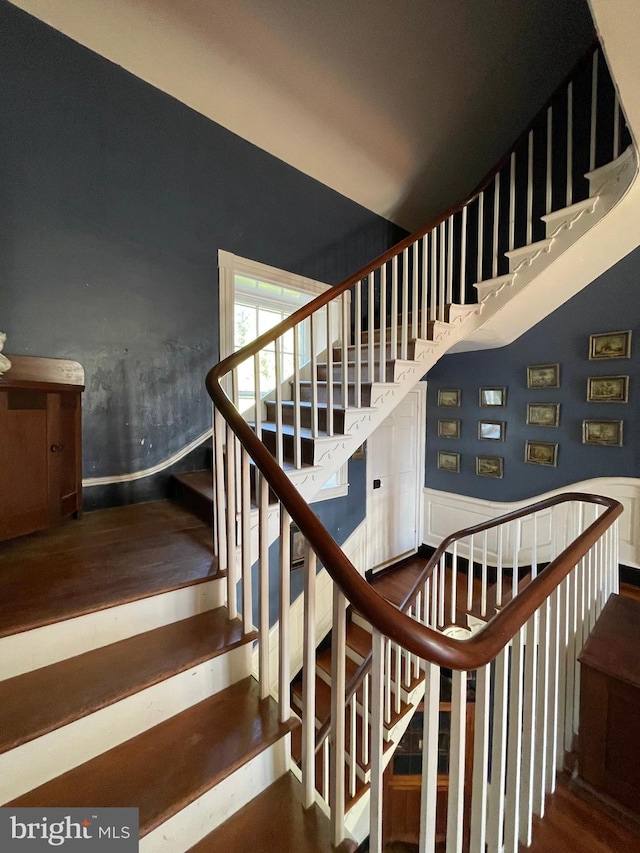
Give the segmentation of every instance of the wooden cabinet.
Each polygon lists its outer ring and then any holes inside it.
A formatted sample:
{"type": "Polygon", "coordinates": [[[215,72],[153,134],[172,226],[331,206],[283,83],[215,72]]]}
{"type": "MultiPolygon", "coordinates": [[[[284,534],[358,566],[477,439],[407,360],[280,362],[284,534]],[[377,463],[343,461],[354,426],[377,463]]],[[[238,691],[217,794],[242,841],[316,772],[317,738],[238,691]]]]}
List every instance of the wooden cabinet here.
{"type": "Polygon", "coordinates": [[[581,667],[579,758],[579,777],[592,788],[640,815],[640,602],[613,594],[607,603],[579,658],[581,667]]]}
{"type": "Polygon", "coordinates": [[[61,518],[78,512],[81,508],[82,495],[81,438],[81,393],[84,387],[84,371],[77,362],[21,356],[9,356],[13,367],[0,378],[0,541],[48,527],[61,518]]]}

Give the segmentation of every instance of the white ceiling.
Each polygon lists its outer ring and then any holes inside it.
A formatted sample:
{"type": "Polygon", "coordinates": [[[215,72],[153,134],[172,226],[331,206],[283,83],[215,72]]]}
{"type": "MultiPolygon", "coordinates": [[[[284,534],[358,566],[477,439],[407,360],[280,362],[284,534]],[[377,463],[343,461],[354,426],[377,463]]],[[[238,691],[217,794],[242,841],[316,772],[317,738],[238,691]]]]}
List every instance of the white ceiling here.
{"type": "Polygon", "coordinates": [[[586,0],[106,0],[12,0],[18,6],[262,148],[372,210],[412,230],[468,193],[494,164],[583,53],[590,41],[592,26],[586,0]]]}

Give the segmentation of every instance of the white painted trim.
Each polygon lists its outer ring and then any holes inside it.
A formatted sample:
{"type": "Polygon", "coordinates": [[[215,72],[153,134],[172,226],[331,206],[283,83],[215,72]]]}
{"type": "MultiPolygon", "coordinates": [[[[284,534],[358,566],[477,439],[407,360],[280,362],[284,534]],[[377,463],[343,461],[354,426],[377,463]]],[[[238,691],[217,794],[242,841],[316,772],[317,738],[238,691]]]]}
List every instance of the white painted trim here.
{"type": "Polygon", "coordinates": [[[183,458],[212,436],[212,428],[208,428],[207,430],[176,453],[159,463],[149,468],[136,472],[126,474],[110,476],[90,478],[83,479],[82,484],[83,488],[87,488],[95,486],[135,481],[158,473],[168,468],[183,458]]]}
{"type": "Polygon", "coordinates": [[[609,478],[597,478],[567,485],[543,494],[523,500],[511,502],[488,501],[429,488],[424,488],[424,526],[423,543],[436,548],[443,539],[451,533],[521,508],[535,502],[573,491],[604,495],[620,501],[624,507],[624,511],[618,522],[620,554],[620,563],[640,569],[640,478],[613,477],[609,478]]]}

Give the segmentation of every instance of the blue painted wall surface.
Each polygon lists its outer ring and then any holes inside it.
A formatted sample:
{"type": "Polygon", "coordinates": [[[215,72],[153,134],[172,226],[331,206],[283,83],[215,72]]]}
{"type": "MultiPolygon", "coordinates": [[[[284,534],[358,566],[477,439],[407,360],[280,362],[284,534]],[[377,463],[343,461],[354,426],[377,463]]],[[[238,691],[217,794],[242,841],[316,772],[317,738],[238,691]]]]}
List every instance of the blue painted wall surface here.
{"type": "MultiPolygon", "coordinates": [[[[83,475],[87,477],[118,475],[151,467],[176,452],[210,426],[211,408],[204,386],[205,373],[218,358],[217,252],[219,248],[330,283],[337,283],[405,235],[401,230],[271,156],[5,2],[0,0],[0,253],[1,328],[8,333],[6,352],[75,359],[85,367],[83,475]]],[[[101,491],[105,501],[147,499],[157,495],[147,485],[101,491]]]]}
{"type": "Polygon", "coordinates": [[[523,499],[578,481],[604,476],[640,476],[640,376],[640,248],[636,250],[512,344],[504,348],[445,356],[428,374],[428,407],[426,485],[432,488],[499,502],[523,499]],[[589,360],[589,334],[632,329],[632,351],[630,359],[589,360]],[[588,376],[629,375],[629,400],[626,404],[586,402],[588,376]],[[587,446],[582,444],[582,419],[622,419],[624,423],[624,447],[587,446]],[[526,414],[528,402],[560,402],[560,424],[558,428],[526,426],[526,414]],[[559,389],[527,389],[527,366],[542,363],[560,363],[560,385],[559,389]],[[558,464],[554,469],[524,462],[526,439],[559,443],[558,464]],[[475,475],[476,455],[504,456],[504,479],[491,479],[475,475]],[[507,386],[507,404],[504,409],[479,407],[478,392],[482,386],[507,386]],[[479,419],[506,420],[506,439],[503,443],[477,439],[479,419]],[[462,420],[461,440],[438,439],[437,420],[452,416],[462,420]],[[437,469],[437,450],[449,450],[461,453],[461,474],[450,473],[437,469]],[[437,407],[437,393],[440,388],[461,388],[460,409],[437,407]]]}

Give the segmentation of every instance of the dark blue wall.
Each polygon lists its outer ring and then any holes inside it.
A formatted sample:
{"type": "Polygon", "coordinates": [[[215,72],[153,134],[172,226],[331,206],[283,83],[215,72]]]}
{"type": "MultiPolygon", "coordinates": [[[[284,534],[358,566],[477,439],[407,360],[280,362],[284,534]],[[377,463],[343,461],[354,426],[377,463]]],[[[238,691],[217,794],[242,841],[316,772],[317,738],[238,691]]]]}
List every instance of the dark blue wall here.
{"type": "Polygon", "coordinates": [[[636,250],[512,344],[504,348],[445,356],[428,374],[428,409],[426,485],[432,488],[497,501],[521,500],[584,479],[611,476],[640,477],[639,426],[640,380],[640,248],[636,250]],[[631,359],[588,360],[590,333],[632,329],[631,359]],[[600,375],[630,375],[629,400],[626,404],[586,402],[587,377],[600,375]],[[582,445],[582,419],[624,419],[624,446],[620,448],[582,445]],[[559,363],[561,384],[559,389],[536,390],[527,388],[527,366],[543,363],[559,363]],[[560,402],[560,424],[558,428],[526,426],[526,411],[528,402],[560,402]],[[559,443],[558,466],[554,468],[524,463],[526,439],[559,443]],[[495,455],[504,457],[504,477],[500,480],[475,475],[475,455],[495,455]],[[478,393],[481,386],[507,386],[507,408],[479,408],[478,393]],[[477,440],[479,419],[503,420],[507,423],[505,443],[477,440]],[[437,420],[452,416],[462,420],[461,440],[438,439],[437,420]],[[440,449],[461,453],[461,474],[450,473],[437,469],[437,454],[440,449]],[[437,407],[438,388],[461,388],[460,409],[437,407]]]}
{"type": "MultiPolygon", "coordinates": [[[[83,403],[84,477],[108,476],[146,469],[173,454],[210,426],[210,403],[204,388],[204,375],[218,357],[217,253],[219,248],[330,283],[338,282],[405,235],[401,230],[252,145],[5,2],[0,0],[0,273],[2,331],[8,332],[6,352],[76,359],[86,368],[86,390],[83,403]]],[[[155,497],[145,484],[101,491],[107,502],[155,497]]]]}

